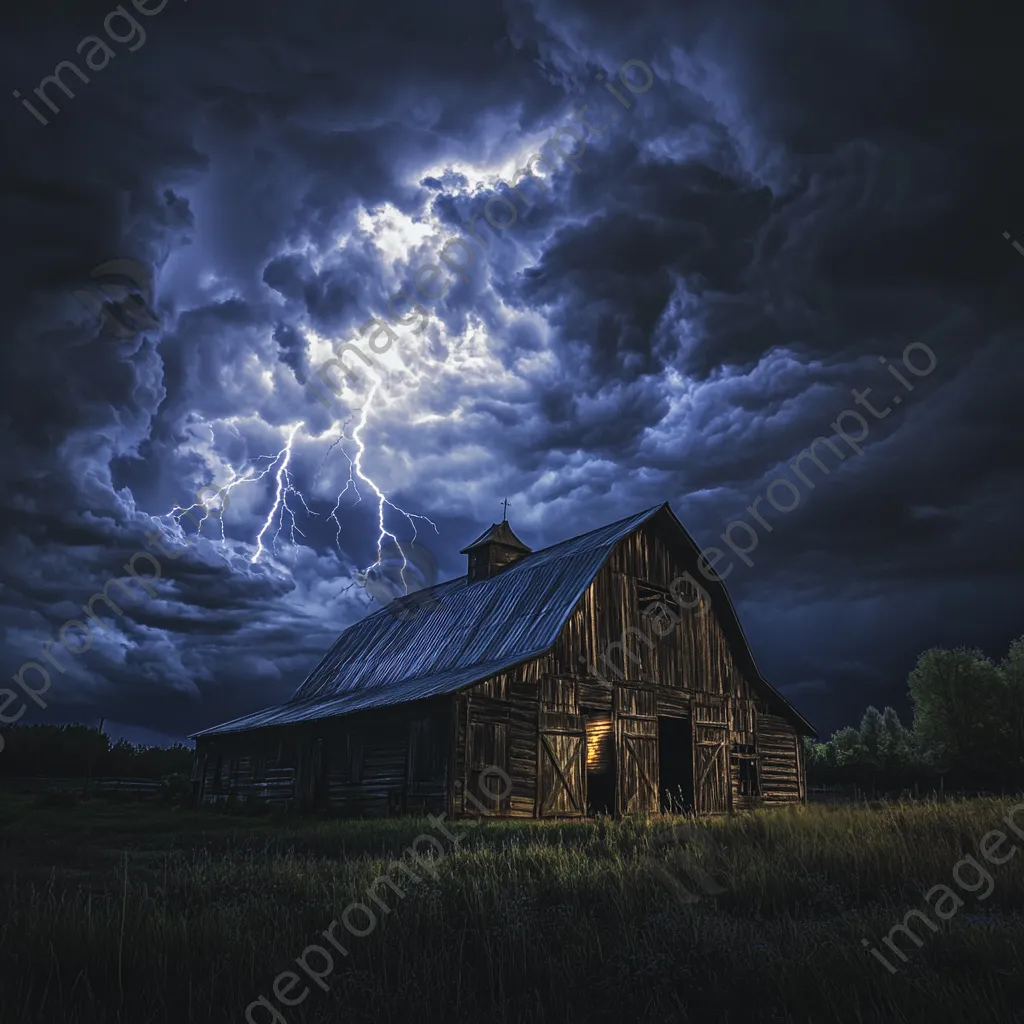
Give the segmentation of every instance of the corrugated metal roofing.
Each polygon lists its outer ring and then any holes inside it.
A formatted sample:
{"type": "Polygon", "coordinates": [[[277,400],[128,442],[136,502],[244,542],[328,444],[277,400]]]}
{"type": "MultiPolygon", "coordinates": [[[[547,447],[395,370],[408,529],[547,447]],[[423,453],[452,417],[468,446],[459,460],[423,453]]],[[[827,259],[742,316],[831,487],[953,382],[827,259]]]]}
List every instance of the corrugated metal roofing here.
{"type": "Polygon", "coordinates": [[[405,622],[384,608],[347,628],[287,703],[196,733],[201,736],[288,724],[415,700],[452,691],[542,654],[554,644],[563,625],[615,545],[665,506],[656,506],[632,516],[528,555],[493,577],[468,584],[465,576],[438,585],[422,593],[439,603],[431,611],[405,622]]]}
{"type": "MultiPolygon", "coordinates": [[[[523,557],[493,577],[468,584],[466,575],[417,593],[438,603],[429,613],[404,621],[385,608],[348,627],[288,702],[193,734],[205,736],[302,722],[418,700],[454,691],[543,654],[554,644],[567,619],[617,543],[664,508],[696,559],[700,549],[666,503],[523,557]]],[[[815,735],[814,729],[760,673],[723,581],[706,581],[705,585],[739,659],[753,679],[769,690],[806,733],[815,735]]]]}

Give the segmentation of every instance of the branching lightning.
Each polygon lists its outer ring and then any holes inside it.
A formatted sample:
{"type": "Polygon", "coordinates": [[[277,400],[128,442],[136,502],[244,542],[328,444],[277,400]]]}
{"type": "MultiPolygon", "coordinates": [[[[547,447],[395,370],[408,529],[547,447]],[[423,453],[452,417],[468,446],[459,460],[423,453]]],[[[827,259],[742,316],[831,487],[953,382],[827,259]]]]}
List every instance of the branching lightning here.
{"type": "Polygon", "coordinates": [[[408,564],[406,553],[396,535],[386,528],[384,506],[392,508],[407,519],[413,530],[413,543],[418,537],[416,520],[421,519],[429,523],[438,533],[436,525],[427,517],[408,512],[390,501],[375,481],[366,474],[363,468],[363,458],[366,452],[366,446],[361,434],[367,423],[370,410],[381,386],[380,378],[374,373],[373,383],[359,412],[359,421],[353,430],[351,438],[355,443],[356,451],[354,459],[342,443],[346,439],[345,430],[350,420],[343,424],[341,435],[333,442],[325,456],[325,462],[335,447],[339,447],[349,466],[349,473],[344,486],[337,496],[334,507],[327,518],[334,521],[336,529],[335,542],[341,552],[341,523],[339,515],[343,498],[351,488],[356,497],[355,505],[361,503],[362,497],[356,479],[368,486],[377,499],[378,524],[377,557],[374,563],[357,573],[357,581],[364,582],[374,570],[379,569],[383,562],[385,538],[389,538],[399,553],[402,561],[399,572],[405,594],[410,593],[405,574],[408,564]]]}
{"type": "MultiPolygon", "coordinates": [[[[295,439],[304,422],[298,422],[290,427],[284,446],[276,454],[255,456],[243,471],[230,470],[230,479],[220,488],[204,488],[216,494],[204,502],[199,500],[188,507],[174,506],[167,516],[173,521],[179,536],[183,533],[180,520],[187,515],[201,533],[203,524],[215,511],[220,520],[221,544],[227,546],[224,516],[232,490],[240,485],[259,482],[273,472],[276,486],[273,503],[255,538],[255,552],[248,561],[250,565],[256,564],[267,551],[267,533],[277,524],[269,542],[270,549],[277,555],[277,542],[286,525],[293,545],[297,545],[296,534],[305,538],[296,521],[296,510],[289,502],[290,495],[296,498],[307,514],[317,516],[295,484],[290,469],[295,439]],[[202,516],[197,520],[192,512],[202,509],[202,516]]],[[[405,574],[409,563],[399,538],[388,529],[385,520],[385,506],[405,517],[412,528],[412,542],[418,538],[417,520],[423,520],[439,533],[435,523],[425,516],[409,512],[393,503],[363,468],[366,446],[362,434],[375,401],[380,397],[382,380],[373,372],[371,386],[364,402],[358,411],[358,420],[349,438],[345,431],[355,415],[343,423],[340,436],[330,445],[313,480],[314,486],[335,447],[339,447],[349,466],[348,476],[327,519],[334,522],[336,547],[344,555],[341,544],[342,523],[339,515],[345,495],[351,490],[355,495],[355,505],[362,501],[359,482],[369,489],[377,499],[377,560],[357,574],[357,581],[364,582],[370,574],[382,567],[385,542],[390,540],[401,556],[400,578],[406,595],[410,590],[405,574]],[[355,454],[351,456],[344,443],[348,438],[354,442],[355,454]]]]}
{"type": "Polygon", "coordinates": [[[276,490],[274,502],[256,538],[256,550],[249,562],[254,565],[266,549],[263,542],[265,534],[277,516],[278,524],[270,545],[276,554],[278,537],[285,526],[285,513],[288,517],[291,542],[296,544],[296,535],[305,536],[296,523],[295,510],[288,503],[289,495],[295,495],[309,515],[320,515],[310,509],[300,490],[294,485],[289,469],[295,435],[303,425],[301,421],[291,426],[285,446],[274,455],[261,455],[251,459],[254,464],[267,459],[270,463],[257,474],[255,466],[249,466],[242,473],[231,469],[231,477],[209,501],[198,501],[188,507],[174,506],[168,515],[181,533],[181,519],[187,515],[196,524],[197,533],[201,533],[203,523],[216,511],[220,522],[222,544],[226,544],[224,514],[231,492],[237,486],[260,481],[276,469],[276,490]],[[203,516],[197,521],[191,512],[202,508],[203,516]]]}
{"type": "MultiPolygon", "coordinates": [[[[359,504],[362,500],[353,476],[354,467],[353,462],[346,449],[342,445],[341,450],[349,465],[349,475],[344,488],[338,495],[334,506],[330,514],[327,518],[334,521],[336,529],[335,544],[341,552],[340,538],[342,530],[342,526],[338,516],[341,505],[341,500],[351,487],[356,496],[355,504],[359,504]]],[[[329,446],[316,476],[319,477],[332,451],[341,444],[347,438],[345,432],[353,417],[349,417],[342,425],[340,436],[329,446]]]]}
{"type": "Polygon", "coordinates": [[[284,516],[286,511],[290,517],[290,532],[292,543],[296,544],[295,537],[296,531],[301,536],[306,536],[296,527],[295,514],[288,504],[288,496],[291,492],[296,495],[308,513],[312,515],[318,515],[310,510],[301,493],[293,484],[288,469],[292,454],[292,446],[296,432],[304,424],[300,422],[292,427],[285,445],[267,471],[268,472],[283,458],[276,472],[276,491],[274,503],[256,539],[257,549],[249,563],[255,564],[264,550],[263,537],[273,521],[275,514],[279,515],[278,527],[271,543],[276,555],[277,540],[284,525],[284,516]]]}
{"type": "MultiPolygon", "coordinates": [[[[437,526],[429,518],[408,512],[393,503],[387,498],[374,481],[363,473],[362,462],[365,451],[365,445],[361,437],[361,432],[366,425],[371,404],[380,386],[380,379],[375,377],[373,385],[362,408],[359,422],[353,430],[352,437],[357,449],[354,459],[350,459],[350,476],[345,488],[347,490],[350,482],[354,483],[352,473],[372,489],[378,500],[378,519],[377,560],[363,571],[363,576],[380,567],[383,559],[383,545],[386,537],[391,539],[400,554],[402,561],[400,574],[404,590],[408,594],[408,583],[405,577],[405,573],[408,563],[405,553],[397,537],[386,528],[384,516],[385,504],[405,517],[412,527],[413,533],[412,542],[416,541],[418,534],[415,520],[420,519],[426,521],[438,533],[437,526]]],[[[338,499],[340,504],[344,489],[338,499]]]]}

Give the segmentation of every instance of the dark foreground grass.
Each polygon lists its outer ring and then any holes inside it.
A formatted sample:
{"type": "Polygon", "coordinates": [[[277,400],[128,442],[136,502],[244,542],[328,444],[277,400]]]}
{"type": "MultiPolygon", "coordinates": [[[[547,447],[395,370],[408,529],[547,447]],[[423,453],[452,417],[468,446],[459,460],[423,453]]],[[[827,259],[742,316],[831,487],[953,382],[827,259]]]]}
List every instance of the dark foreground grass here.
{"type": "MultiPolygon", "coordinates": [[[[661,864],[688,885],[678,846],[663,844],[665,823],[455,823],[451,830],[466,837],[434,864],[436,876],[408,886],[396,872],[404,899],[383,889],[378,927],[361,939],[336,930],[349,955],[335,954],[334,972],[292,1008],[275,999],[273,982],[320,935],[423,830],[439,833],[416,819],[358,822],[281,817],[255,819],[97,802],[57,809],[7,797],[0,806],[0,1022],[24,1024],[242,1024],[247,1006],[264,995],[288,1024],[431,1024],[624,1021],[1005,1022],[1024,1020],[1024,854],[996,867],[981,860],[977,844],[993,828],[1024,845],[1000,820],[1020,798],[873,807],[798,808],[707,822],[719,852],[709,866],[725,891],[692,904],[681,903],[653,865],[661,864]],[[937,933],[911,920],[924,945],[898,938],[908,957],[894,976],[867,953],[862,937],[876,945],[912,908],[930,912],[922,894],[938,884],[949,885],[965,903],[937,933]],[[953,867],[966,853],[977,857],[992,876],[992,894],[983,902],[953,881],[953,867]]],[[[309,983],[306,979],[285,995],[295,1000],[309,983]]],[[[257,1007],[253,1020],[270,1021],[269,1012],[257,1007]]]]}

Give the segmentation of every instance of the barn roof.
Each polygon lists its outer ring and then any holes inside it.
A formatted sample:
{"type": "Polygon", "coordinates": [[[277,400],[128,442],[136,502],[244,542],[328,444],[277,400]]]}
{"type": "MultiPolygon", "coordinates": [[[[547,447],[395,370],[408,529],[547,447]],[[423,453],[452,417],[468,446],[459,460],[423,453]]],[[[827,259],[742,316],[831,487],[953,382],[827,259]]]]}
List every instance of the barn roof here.
{"type": "Polygon", "coordinates": [[[493,544],[504,545],[530,554],[531,549],[516,536],[507,521],[494,524],[479,537],[459,551],[464,554],[478,547],[493,544]]]}
{"type": "MultiPolygon", "coordinates": [[[[287,702],[202,731],[194,736],[207,736],[303,722],[422,699],[454,691],[544,654],[556,641],[562,627],[617,543],[659,513],[666,512],[696,554],[698,548],[666,503],[525,556],[496,575],[468,584],[466,575],[417,593],[416,598],[437,603],[429,612],[404,619],[387,607],[348,627],[287,702]]],[[[814,730],[760,675],[723,583],[706,583],[707,590],[743,666],[782,703],[783,709],[806,732],[814,730]]]]}

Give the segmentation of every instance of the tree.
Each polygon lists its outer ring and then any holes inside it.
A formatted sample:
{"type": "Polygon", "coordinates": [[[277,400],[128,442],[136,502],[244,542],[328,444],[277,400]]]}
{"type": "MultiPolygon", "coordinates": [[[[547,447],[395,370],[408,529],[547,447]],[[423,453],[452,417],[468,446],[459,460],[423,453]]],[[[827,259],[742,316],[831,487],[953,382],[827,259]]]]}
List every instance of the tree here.
{"type": "Polygon", "coordinates": [[[859,730],[860,745],[863,749],[864,766],[877,772],[882,769],[881,750],[883,743],[883,721],[881,713],[873,706],[869,706],[862,719],[859,730]]]}
{"type": "Polygon", "coordinates": [[[888,705],[881,713],[873,706],[867,709],[858,727],[841,728],[827,743],[807,743],[807,766],[816,781],[877,785],[885,789],[903,788],[912,783],[938,784],[940,772],[953,787],[1001,788],[1024,785],[1024,635],[1013,642],[1005,658],[997,666],[978,649],[932,649],[922,653],[907,681],[913,705],[913,728],[905,728],[896,711],[888,705]]]}
{"type": "Polygon", "coordinates": [[[0,760],[0,775],[12,777],[27,776],[78,778],[88,775],[157,778],[174,773],[191,773],[193,751],[181,743],[165,748],[136,746],[123,740],[111,745],[108,735],[96,728],[79,724],[63,725],[37,724],[27,726],[17,725],[4,731],[5,747],[0,760]]]}
{"type": "Polygon", "coordinates": [[[0,774],[11,776],[73,777],[83,775],[88,764],[103,756],[109,745],[108,737],[94,728],[78,724],[68,725],[37,724],[28,726],[15,726],[5,731],[6,747],[0,762],[0,774]]]}
{"type": "Polygon", "coordinates": [[[855,771],[862,768],[867,759],[867,754],[861,739],[860,731],[852,727],[845,727],[834,734],[829,743],[834,747],[837,767],[848,771],[855,771]]]}
{"type": "Polygon", "coordinates": [[[1018,784],[1024,780],[1024,635],[1012,641],[1007,655],[1000,666],[1003,688],[1002,702],[1005,725],[1005,745],[1004,758],[1012,776],[1012,782],[1018,784]]]}
{"type": "Polygon", "coordinates": [[[907,781],[912,764],[911,743],[907,731],[902,724],[897,713],[891,706],[887,706],[882,713],[879,753],[883,770],[889,784],[904,785],[907,781]]]}
{"type": "Polygon", "coordinates": [[[815,783],[828,784],[838,781],[839,776],[835,748],[830,742],[820,743],[806,736],[803,738],[808,780],[815,783]]]}
{"type": "Polygon", "coordinates": [[[954,650],[930,649],[921,655],[908,680],[910,695],[914,705],[914,731],[928,759],[939,770],[951,773],[959,783],[992,781],[999,776],[999,751],[1004,745],[1005,727],[1000,705],[1005,689],[1001,671],[981,652],[960,647],[954,650]]]}

